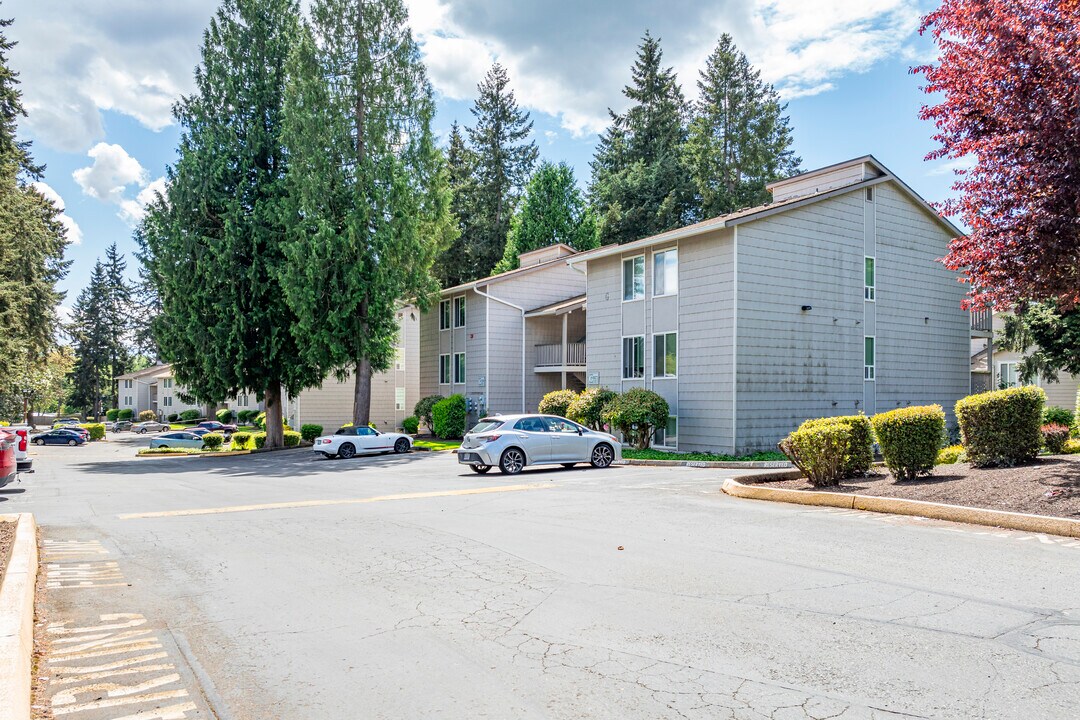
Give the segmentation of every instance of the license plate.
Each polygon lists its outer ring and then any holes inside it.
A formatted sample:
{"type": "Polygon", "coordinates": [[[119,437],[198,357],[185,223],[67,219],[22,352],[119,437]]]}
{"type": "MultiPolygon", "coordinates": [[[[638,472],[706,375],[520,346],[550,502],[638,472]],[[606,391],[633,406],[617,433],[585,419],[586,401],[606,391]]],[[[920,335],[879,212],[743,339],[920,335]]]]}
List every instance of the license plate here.
{"type": "Polygon", "coordinates": [[[478,456],[474,453],[458,453],[459,463],[468,463],[480,461],[479,460],[478,456]]]}

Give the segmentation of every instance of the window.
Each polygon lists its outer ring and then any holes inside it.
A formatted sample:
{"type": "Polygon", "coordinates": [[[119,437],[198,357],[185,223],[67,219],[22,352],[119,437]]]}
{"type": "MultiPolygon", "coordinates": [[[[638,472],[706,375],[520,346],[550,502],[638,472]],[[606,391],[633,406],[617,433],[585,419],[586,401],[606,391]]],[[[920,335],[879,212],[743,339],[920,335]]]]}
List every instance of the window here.
{"type": "Polygon", "coordinates": [[[378,435],[380,433],[369,427],[363,426],[355,428],[355,435],[363,437],[369,437],[378,435]]]}
{"type": "Polygon", "coordinates": [[[654,296],[672,295],[678,293],[678,249],[671,249],[654,254],[654,296]]]}
{"type": "Polygon", "coordinates": [[[640,378],[644,376],[644,336],[623,337],[623,358],[622,363],[624,379],[640,378]]]}
{"type": "Polygon", "coordinates": [[[238,407],[248,407],[249,402],[248,395],[244,394],[244,395],[239,396],[237,403],[238,407]]]}
{"type": "Polygon", "coordinates": [[[406,401],[406,388],[402,387],[395,387],[395,402],[396,410],[404,410],[406,401]]]}
{"type": "Polygon", "coordinates": [[[124,388],[127,389],[131,389],[133,385],[133,381],[131,380],[125,380],[124,383],[124,388]]]}
{"type": "Polygon", "coordinates": [[[634,257],[623,261],[623,301],[629,301],[639,299],[644,296],[644,256],[634,257]]]}
{"type": "Polygon", "coordinates": [[[874,202],[874,191],[873,187],[867,187],[865,190],[865,198],[867,202],[874,202]]]}
{"type": "Polygon", "coordinates": [[[439,380],[440,384],[450,384],[451,380],[451,356],[448,354],[442,354],[439,357],[440,372],[439,370],[439,380]]]}
{"type": "Polygon", "coordinates": [[[514,429],[526,432],[548,432],[549,428],[544,419],[540,417],[528,417],[520,419],[515,425],[514,429]]]}
{"type": "Polygon", "coordinates": [[[453,314],[454,312],[454,328],[460,328],[465,327],[466,323],[466,298],[462,296],[454,299],[453,314]]]}
{"type": "Polygon", "coordinates": [[[445,330],[450,328],[451,324],[451,305],[449,300],[440,301],[440,330],[445,330]]]}
{"type": "Polygon", "coordinates": [[[875,359],[876,353],[875,342],[875,337],[869,336],[864,337],[864,380],[875,380],[875,359]]]}
{"type": "Polygon", "coordinates": [[[172,403],[173,399],[171,396],[165,396],[162,401],[163,406],[170,407],[172,406],[173,402],[172,403]]]}
{"type": "Polygon", "coordinates": [[[166,378],[162,380],[162,389],[168,389],[172,388],[173,384],[173,380],[170,378],[166,378]]]}
{"type": "Polygon", "coordinates": [[[668,415],[666,427],[658,428],[654,431],[654,444],[658,446],[667,447],[677,447],[677,417],[668,415]]]}
{"type": "Polygon", "coordinates": [[[567,419],[552,417],[545,418],[550,432],[568,434],[577,434],[584,430],[580,426],[567,419]]]}
{"type": "Polygon", "coordinates": [[[674,377],[677,375],[677,333],[667,333],[654,335],[654,378],[674,377]]]}
{"type": "Polygon", "coordinates": [[[865,262],[864,267],[864,299],[868,301],[875,301],[876,297],[876,263],[875,258],[868,256],[864,258],[865,262]]]}
{"type": "Polygon", "coordinates": [[[1025,384],[1021,382],[1016,362],[1003,362],[999,364],[998,389],[1004,389],[1019,386],[1025,384]]]}
{"type": "Polygon", "coordinates": [[[454,384],[461,384],[466,382],[466,357],[465,353],[454,353],[454,384]]]}
{"type": "Polygon", "coordinates": [[[404,349],[399,347],[395,349],[394,355],[395,357],[395,368],[398,372],[404,369],[404,349]]]}

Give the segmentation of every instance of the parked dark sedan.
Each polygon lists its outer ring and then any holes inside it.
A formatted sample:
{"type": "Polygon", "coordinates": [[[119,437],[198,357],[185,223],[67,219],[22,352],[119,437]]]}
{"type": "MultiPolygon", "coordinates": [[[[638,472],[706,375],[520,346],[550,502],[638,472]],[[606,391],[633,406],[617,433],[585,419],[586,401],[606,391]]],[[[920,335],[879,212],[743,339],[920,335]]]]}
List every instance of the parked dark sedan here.
{"type": "Polygon", "coordinates": [[[225,435],[230,435],[237,430],[237,426],[233,424],[226,424],[216,421],[206,421],[199,423],[197,427],[205,429],[210,432],[219,433],[225,435]]]}
{"type": "Polygon", "coordinates": [[[37,445],[64,445],[75,446],[87,443],[87,435],[81,434],[74,430],[64,429],[54,429],[34,436],[32,442],[37,445]]]}

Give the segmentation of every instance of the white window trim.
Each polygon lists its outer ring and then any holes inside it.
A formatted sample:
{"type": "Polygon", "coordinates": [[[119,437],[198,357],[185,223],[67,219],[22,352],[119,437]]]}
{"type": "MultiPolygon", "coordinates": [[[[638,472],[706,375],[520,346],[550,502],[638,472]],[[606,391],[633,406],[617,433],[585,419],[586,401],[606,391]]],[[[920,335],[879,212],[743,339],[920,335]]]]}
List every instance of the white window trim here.
{"type": "Polygon", "coordinates": [[[678,360],[680,348],[679,347],[679,333],[676,331],[669,331],[665,332],[657,332],[652,334],[653,346],[653,378],[662,380],[677,379],[678,377],[679,360],[678,360]],[[656,361],[655,354],[656,350],[655,343],[655,338],[659,336],[666,336],[669,335],[676,335],[676,373],[672,375],[655,375],[655,369],[656,361]]]}
{"type": "Polygon", "coordinates": [[[645,258],[644,254],[627,257],[623,257],[620,264],[620,292],[622,299],[622,303],[626,303],[637,302],[645,299],[647,295],[647,288],[645,287],[647,276],[645,258]],[[641,296],[629,299],[625,298],[625,278],[624,267],[626,262],[635,260],[639,258],[642,260],[643,277],[643,290],[641,296]]]}
{"type": "MultiPolygon", "coordinates": [[[[678,449],[678,415],[669,415],[669,418],[674,418],[676,422],[676,442],[673,444],[669,444],[665,426],[664,431],[665,436],[663,444],[656,443],[652,447],[668,449],[678,449]]],[[[655,428],[654,430],[654,439],[655,437],[655,428]]]]}
{"type": "Polygon", "coordinates": [[[864,288],[864,301],[869,302],[876,302],[876,285],[877,273],[876,256],[865,255],[864,258],[863,272],[864,288]],[[872,260],[874,264],[874,269],[873,273],[874,277],[874,285],[866,285],[866,279],[865,275],[866,269],[866,260],[872,260]]]}
{"type": "Polygon", "coordinates": [[[652,297],[656,298],[678,296],[679,271],[678,246],[673,246],[652,252],[653,262],[653,293],[652,297]],[[672,292],[668,292],[665,287],[665,292],[661,294],[656,294],[656,256],[660,254],[668,253],[671,252],[675,253],[676,263],[676,290],[672,292]]]}
{"type": "Polygon", "coordinates": [[[466,328],[468,315],[467,308],[466,295],[462,294],[454,297],[451,305],[452,325],[454,329],[466,328]],[[460,325],[457,324],[458,315],[456,311],[456,305],[458,300],[461,300],[462,305],[462,309],[464,312],[464,322],[460,325]]]}
{"type": "Polygon", "coordinates": [[[439,354],[439,385],[452,385],[453,369],[451,354],[447,353],[439,354]],[[443,358],[449,359],[448,366],[447,381],[443,380],[442,370],[443,366],[443,358]]]}
{"type": "Polygon", "coordinates": [[[628,377],[624,376],[620,379],[627,381],[645,380],[647,367],[647,348],[645,344],[646,335],[641,334],[622,336],[620,342],[620,374],[622,375],[625,370],[624,356],[625,348],[625,340],[631,338],[640,338],[642,341],[642,375],[639,377],[628,377]]]}
{"type": "Polygon", "coordinates": [[[464,385],[467,381],[467,367],[466,352],[453,352],[452,367],[452,380],[454,385],[464,385]],[[460,381],[457,377],[458,361],[459,356],[462,360],[461,366],[462,374],[460,381]]]}
{"type": "Polygon", "coordinates": [[[439,300],[439,332],[443,332],[454,327],[454,304],[449,300],[439,300]],[[444,328],[442,324],[442,308],[444,303],[446,304],[449,317],[449,321],[444,328]]]}
{"type": "Polygon", "coordinates": [[[864,336],[863,350],[864,356],[864,381],[876,382],[876,361],[878,356],[876,344],[876,336],[864,336]],[[865,343],[867,339],[871,339],[873,342],[873,348],[874,360],[873,364],[869,365],[866,364],[866,348],[865,343]]]}

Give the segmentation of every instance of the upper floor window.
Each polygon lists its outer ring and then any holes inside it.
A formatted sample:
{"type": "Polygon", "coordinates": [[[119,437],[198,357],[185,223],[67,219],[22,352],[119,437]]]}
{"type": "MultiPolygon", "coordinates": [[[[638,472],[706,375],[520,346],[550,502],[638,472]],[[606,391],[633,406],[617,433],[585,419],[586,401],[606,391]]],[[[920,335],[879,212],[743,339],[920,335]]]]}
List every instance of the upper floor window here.
{"type": "Polygon", "coordinates": [[[124,388],[127,389],[131,389],[133,385],[132,386],[133,381],[129,379],[128,380],[124,380],[124,388]]]}
{"type": "Polygon", "coordinates": [[[672,295],[678,293],[678,249],[671,249],[654,254],[654,296],[672,295]]]}
{"type": "Polygon", "coordinates": [[[622,378],[627,379],[640,378],[644,376],[644,336],[623,337],[622,371],[622,378]]]}
{"type": "Polygon", "coordinates": [[[453,315],[454,313],[454,328],[460,328],[465,327],[466,323],[466,299],[464,295],[460,297],[454,298],[453,315]]]}
{"type": "Polygon", "coordinates": [[[449,329],[451,326],[451,304],[449,300],[440,301],[440,322],[439,326],[441,330],[449,329]]]}
{"type": "Polygon", "coordinates": [[[864,299],[868,301],[875,301],[876,297],[876,262],[875,258],[866,256],[864,266],[864,299]]]}
{"type": "Polygon", "coordinates": [[[876,338],[872,336],[866,336],[864,339],[864,380],[876,380],[876,338]]]}
{"type": "Polygon", "coordinates": [[[165,378],[162,382],[163,389],[169,389],[173,387],[173,382],[172,378],[165,378]]]}
{"type": "Polygon", "coordinates": [[[630,258],[623,261],[623,301],[635,300],[644,297],[644,256],[637,256],[639,257],[630,258]]]}
{"type": "Polygon", "coordinates": [[[677,377],[677,333],[672,333],[654,334],[654,378],[677,377]]]}
{"type": "Polygon", "coordinates": [[[451,380],[451,356],[448,354],[443,354],[439,356],[439,380],[440,384],[450,384],[451,380]]]}

